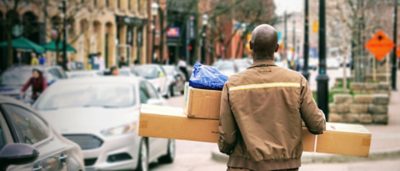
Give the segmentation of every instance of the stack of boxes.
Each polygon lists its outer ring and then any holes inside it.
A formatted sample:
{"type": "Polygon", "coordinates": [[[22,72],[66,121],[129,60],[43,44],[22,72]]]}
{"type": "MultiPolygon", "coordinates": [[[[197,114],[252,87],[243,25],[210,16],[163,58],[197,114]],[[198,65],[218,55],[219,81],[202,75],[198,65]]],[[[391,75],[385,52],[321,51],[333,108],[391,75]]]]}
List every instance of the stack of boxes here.
{"type": "MultiPolygon", "coordinates": [[[[139,135],[145,137],[154,137],[207,142],[214,143],[218,142],[219,109],[220,105],[221,91],[196,89],[190,88],[186,90],[187,97],[184,109],[180,108],[169,107],[148,105],[142,105],[141,111],[139,131],[139,135]]],[[[303,132],[303,147],[304,151],[338,154],[356,156],[368,156],[371,140],[371,135],[366,128],[360,125],[356,125],[332,123],[328,123],[326,131],[321,135],[314,135],[310,133],[304,127],[303,132]]]]}

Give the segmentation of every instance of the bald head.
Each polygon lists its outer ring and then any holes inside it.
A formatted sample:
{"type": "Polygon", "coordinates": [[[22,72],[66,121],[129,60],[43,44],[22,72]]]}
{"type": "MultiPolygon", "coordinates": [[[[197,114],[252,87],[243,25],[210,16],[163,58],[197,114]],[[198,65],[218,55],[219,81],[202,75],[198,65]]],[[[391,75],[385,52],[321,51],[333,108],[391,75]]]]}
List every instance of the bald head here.
{"type": "Polygon", "coordinates": [[[267,24],[263,24],[258,26],[253,30],[252,35],[252,39],[250,43],[250,46],[253,52],[253,58],[257,60],[268,59],[273,59],[274,55],[274,53],[278,50],[279,46],[277,40],[278,39],[277,35],[277,31],[271,26],[267,24]]]}

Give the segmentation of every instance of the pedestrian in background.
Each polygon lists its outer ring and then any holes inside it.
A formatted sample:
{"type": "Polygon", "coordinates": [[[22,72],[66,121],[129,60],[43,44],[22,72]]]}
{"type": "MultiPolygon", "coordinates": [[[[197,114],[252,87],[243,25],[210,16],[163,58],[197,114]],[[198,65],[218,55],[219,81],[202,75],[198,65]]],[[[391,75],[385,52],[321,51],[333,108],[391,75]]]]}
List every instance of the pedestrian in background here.
{"type": "Polygon", "coordinates": [[[30,62],[32,66],[36,66],[39,65],[39,60],[36,54],[35,53],[31,53],[31,62],[30,62]]]}
{"type": "Polygon", "coordinates": [[[23,97],[25,93],[26,90],[30,87],[31,87],[32,94],[31,97],[32,103],[36,101],[38,98],[43,92],[47,87],[47,82],[43,75],[43,73],[38,69],[33,69],[32,71],[32,75],[26,82],[23,86],[21,90],[21,97],[23,97]]]}
{"type": "Polygon", "coordinates": [[[317,107],[306,79],[300,73],[279,67],[274,64],[274,53],[279,49],[277,32],[272,26],[264,24],[255,28],[252,34],[252,38],[250,44],[253,56],[254,64],[245,71],[230,77],[228,81],[224,86],[221,99],[220,116],[220,128],[219,126],[220,137],[218,145],[221,152],[229,155],[228,167],[228,171],[232,171],[239,170],[243,171],[298,170],[301,164],[301,158],[303,150],[302,139],[302,120],[310,132],[314,134],[321,134],[325,129],[325,120],[323,112],[317,107]]]}
{"type": "Polygon", "coordinates": [[[122,57],[121,55],[119,63],[119,68],[121,68],[127,66],[128,66],[128,64],[126,59],[123,55],[122,57]]]}
{"type": "Polygon", "coordinates": [[[119,76],[119,68],[116,66],[112,66],[110,69],[110,71],[108,75],[117,76],[119,76]]]}

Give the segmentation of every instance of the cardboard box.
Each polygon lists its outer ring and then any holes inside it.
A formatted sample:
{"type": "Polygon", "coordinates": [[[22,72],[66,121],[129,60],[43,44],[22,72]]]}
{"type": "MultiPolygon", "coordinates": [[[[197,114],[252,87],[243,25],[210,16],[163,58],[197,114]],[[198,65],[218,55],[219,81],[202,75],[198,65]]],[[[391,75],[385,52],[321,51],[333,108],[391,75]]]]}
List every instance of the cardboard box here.
{"type": "Polygon", "coordinates": [[[351,124],[331,123],[327,123],[327,130],[321,135],[316,136],[316,148],[315,152],[328,153],[346,155],[364,157],[368,157],[370,148],[371,140],[371,134],[364,126],[360,125],[351,124]]]}
{"type": "Polygon", "coordinates": [[[189,118],[208,119],[214,119],[218,120],[219,119],[220,109],[221,93],[222,91],[211,90],[199,89],[190,87],[188,90],[187,96],[188,96],[185,108],[185,113],[189,118]]]}
{"type": "Polygon", "coordinates": [[[190,119],[186,116],[181,108],[166,107],[162,106],[146,105],[142,105],[140,113],[139,136],[150,137],[168,138],[175,139],[188,140],[205,142],[209,142],[213,143],[218,141],[218,126],[219,122],[218,120],[202,119],[190,119]]]}
{"type": "MultiPolygon", "coordinates": [[[[218,143],[218,120],[202,119],[191,119],[186,117],[183,113],[182,109],[178,108],[147,105],[142,105],[140,119],[139,136],[152,137],[167,138],[205,142],[218,143]]],[[[303,132],[303,147],[304,151],[357,156],[364,157],[368,157],[371,141],[371,134],[364,126],[351,124],[327,123],[327,130],[321,135],[314,135],[310,133],[304,127],[303,132]]]]}

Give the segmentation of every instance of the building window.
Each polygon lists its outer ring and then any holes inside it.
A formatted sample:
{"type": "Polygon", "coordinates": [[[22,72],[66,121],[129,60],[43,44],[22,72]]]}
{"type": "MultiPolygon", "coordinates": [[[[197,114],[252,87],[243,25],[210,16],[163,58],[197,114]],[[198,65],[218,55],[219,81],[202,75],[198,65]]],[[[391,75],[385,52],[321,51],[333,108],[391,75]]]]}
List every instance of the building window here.
{"type": "Polygon", "coordinates": [[[105,0],[105,6],[108,7],[110,6],[110,4],[109,0],[105,0]]]}
{"type": "Polygon", "coordinates": [[[141,10],[141,0],[137,0],[137,10],[140,14],[141,10]]]}
{"type": "Polygon", "coordinates": [[[84,4],[85,2],[85,0],[81,0],[81,4],[84,4]]]}
{"type": "Polygon", "coordinates": [[[120,9],[121,7],[121,1],[119,0],[117,0],[117,8],[120,9]]]}
{"type": "Polygon", "coordinates": [[[130,11],[131,7],[131,0],[128,0],[128,8],[130,11]]]}
{"type": "Polygon", "coordinates": [[[94,0],[94,7],[97,7],[98,3],[97,4],[97,0],[94,0]]]}

